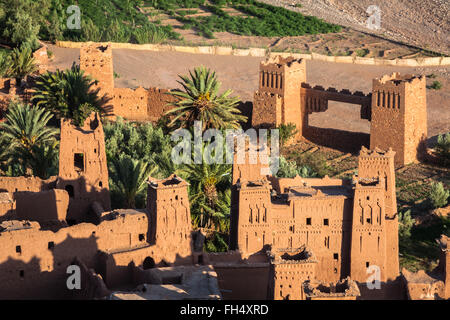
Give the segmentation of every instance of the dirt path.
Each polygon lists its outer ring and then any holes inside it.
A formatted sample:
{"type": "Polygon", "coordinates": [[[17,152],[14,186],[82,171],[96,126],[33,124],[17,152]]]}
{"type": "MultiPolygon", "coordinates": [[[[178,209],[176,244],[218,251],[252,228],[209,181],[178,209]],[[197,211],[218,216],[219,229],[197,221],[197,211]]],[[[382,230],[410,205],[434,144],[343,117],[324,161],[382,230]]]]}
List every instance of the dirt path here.
{"type": "MultiPolygon", "coordinates": [[[[259,64],[262,58],[250,57],[222,56],[173,52],[156,52],[119,49],[113,51],[114,69],[119,76],[115,81],[116,87],[140,87],[179,88],[177,81],[179,74],[187,74],[188,70],[200,65],[204,65],[215,70],[224,89],[230,88],[245,101],[253,101],[253,92],[258,88],[258,76],[259,64]]],[[[433,73],[438,77],[427,81],[439,80],[444,87],[440,90],[427,90],[428,118],[428,135],[432,137],[440,133],[450,132],[450,67],[414,68],[404,67],[376,66],[330,63],[319,61],[307,61],[307,80],[311,85],[319,84],[325,87],[332,87],[354,91],[358,90],[366,93],[370,92],[373,78],[394,72],[421,74],[429,75],[433,73]]],[[[316,126],[363,132],[369,132],[370,125],[368,121],[359,119],[359,111],[358,106],[332,102],[327,112],[310,115],[310,124],[316,126]]],[[[51,68],[66,68],[71,66],[72,62],[79,62],[79,50],[51,47],[55,57],[51,68]]]]}

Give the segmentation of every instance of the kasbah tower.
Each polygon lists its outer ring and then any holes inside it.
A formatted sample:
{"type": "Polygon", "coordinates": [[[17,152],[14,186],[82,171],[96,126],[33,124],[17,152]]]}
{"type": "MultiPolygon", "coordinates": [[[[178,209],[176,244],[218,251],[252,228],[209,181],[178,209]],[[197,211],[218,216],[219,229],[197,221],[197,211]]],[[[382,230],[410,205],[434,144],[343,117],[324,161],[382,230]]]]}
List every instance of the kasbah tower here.
{"type": "Polygon", "coordinates": [[[385,151],[391,146],[396,153],[395,160],[395,165],[403,165],[415,162],[426,152],[427,123],[426,86],[426,78],[423,76],[419,77],[408,75],[401,76],[399,73],[395,73],[390,76],[385,76],[380,79],[373,79],[372,102],[372,111],[370,137],[370,149],[377,147],[385,151]]]}

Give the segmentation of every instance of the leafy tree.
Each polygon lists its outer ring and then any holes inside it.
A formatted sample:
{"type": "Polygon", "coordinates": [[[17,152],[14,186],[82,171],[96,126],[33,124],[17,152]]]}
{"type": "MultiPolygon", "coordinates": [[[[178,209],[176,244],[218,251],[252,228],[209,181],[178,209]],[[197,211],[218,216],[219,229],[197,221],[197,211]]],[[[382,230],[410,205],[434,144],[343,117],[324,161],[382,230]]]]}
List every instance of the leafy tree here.
{"type": "Polygon", "coordinates": [[[438,182],[438,183],[433,182],[431,185],[431,189],[429,195],[429,199],[434,209],[435,208],[439,208],[443,207],[447,205],[447,199],[449,198],[450,194],[450,190],[446,190],[442,182],[438,182]]]}
{"type": "Polygon", "coordinates": [[[445,135],[439,135],[435,147],[436,152],[440,159],[444,165],[450,165],[450,133],[446,133],[445,135]]]}
{"type": "Polygon", "coordinates": [[[102,114],[106,113],[105,105],[107,97],[98,97],[99,89],[92,88],[96,83],[77,66],[73,63],[72,68],[64,71],[56,70],[56,72],[48,72],[40,76],[35,85],[35,92],[32,101],[38,106],[43,106],[55,114],[58,119],[64,118],[71,119],[74,124],[78,126],[82,125],[92,111],[98,112],[102,114]]]}
{"type": "Polygon", "coordinates": [[[136,196],[146,190],[148,177],[158,168],[150,165],[146,162],[133,159],[125,154],[111,161],[111,175],[112,189],[116,189],[118,191],[124,196],[127,208],[136,208],[136,196]]]}
{"type": "Polygon", "coordinates": [[[246,121],[247,117],[240,115],[240,110],[236,108],[239,98],[237,97],[230,97],[232,91],[228,90],[222,94],[218,94],[220,86],[215,73],[203,66],[195,68],[193,74],[190,70],[190,78],[187,76],[179,76],[182,81],[178,81],[184,89],[184,91],[180,90],[171,91],[170,94],[178,100],[171,104],[175,107],[168,111],[166,115],[175,115],[169,125],[173,126],[180,122],[182,127],[192,128],[194,121],[202,121],[203,130],[210,128],[220,129],[235,128],[241,127],[239,121],[246,121]]]}
{"type": "Polygon", "coordinates": [[[14,16],[13,16],[7,20],[6,27],[3,34],[13,45],[24,48],[25,47],[35,51],[39,46],[38,37],[40,26],[35,20],[34,22],[32,18],[27,12],[17,11],[14,16]]]}
{"type": "Polygon", "coordinates": [[[174,165],[171,159],[172,143],[169,135],[166,135],[160,127],[156,127],[149,123],[137,123],[127,122],[120,118],[113,122],[106,121],[104,125],[106,151],[109,162],[123,154],[127,155],[135,159],[141,160],[149,163],[158,164],[158,171],[154,173],[156,178],[166,178],[177,170],[177,166],[174,165]]]}
{"type": "Polygon", "coordinates": [[[48,164],[55,155],[49,148],[56,148],[55,140],[58,133],[57,129],[47,126],[47,124],[52,117],[52,113],[40,107],[33,107],[17,102],[12,102],[9,107],[6,117],[6,122],[0,123],[0,128],[4,141],[8,144],[7,149],[3,152],[3,157],[6,158],[8,163],[19,163],[24,170],[30,169],[34,174],[47,179],[49,170],[51,166],[48,164]],[[46,168],[44,168],[43,162],[47,163],[46,168]]]}
{"type": "Polygon", "coordinates": [[[399,237],[404,239],[405,238],[409,238],[411,235],[411,230],[413,226],[415,221],[411,216],[411,210],[408,210],[404,212],[399,212],[398,220],[399,222],[399,229],[398,227],[399,233],[399,237]]]}
{"type": "Polygon", "coordinates": [[[20,50],[16,48],[11,52],[10,57],[10,67],[8,72],[8,76],[16,78],[19,83],[20,83],[22,79],[26,76],[31,74],[37,70],[37,66],[35,63],[35,59],[33,58],[31,48],[25,47],[20,50]]]}

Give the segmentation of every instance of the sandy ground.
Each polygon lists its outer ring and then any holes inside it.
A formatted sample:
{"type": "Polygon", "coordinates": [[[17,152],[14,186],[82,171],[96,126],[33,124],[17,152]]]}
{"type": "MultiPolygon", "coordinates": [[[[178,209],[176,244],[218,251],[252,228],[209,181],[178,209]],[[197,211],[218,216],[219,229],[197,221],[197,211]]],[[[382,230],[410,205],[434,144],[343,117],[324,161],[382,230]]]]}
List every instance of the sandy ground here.
{"type": "MultiPolygon", "coordinates": [[[[251,57],[220,56],[197,54],[190,54],[175,52],[156,52],[119,49],[113,51],[114,70],[120,76],[115,81],[116,87],[139,87],[179,88],[177,81],[179,74],[187,74],[189,69],[202,65],[212,68],[216,71],[223,89],[231,89],[245,101],[253,101],[253,93],[258,87],[258,76],[259,64],[262,58],[251,57]]],[[[352,91],[360,90],[368,94],[371,90],[373,78],[394,72],[421,74],[428,75],[434,73],[438,78],[429,79],[428,83],[438,79],[444,87],[440,90],[427,90],[428,120],[428,136],[432,137],[438,134],[450,131],[450,67],[415,68],[403,67],[386,67],[330,63],[319,61],[307,61],[307,81],[312,85],[320,84],[325,87],[333,87],[337,89],[348,89],[352,91]]],[[[332,128],[360,132],[370,132],[370,122],[359,119],[359,107],[354,105],[332,102],[326,112],[313,114],[309,119],[311,125],[327,128],[332,128]]],[[[54,58],[51,69],[70,67],[73,62],[79,63],[79,50],[51,47],[54,54],[54,58]]]]}

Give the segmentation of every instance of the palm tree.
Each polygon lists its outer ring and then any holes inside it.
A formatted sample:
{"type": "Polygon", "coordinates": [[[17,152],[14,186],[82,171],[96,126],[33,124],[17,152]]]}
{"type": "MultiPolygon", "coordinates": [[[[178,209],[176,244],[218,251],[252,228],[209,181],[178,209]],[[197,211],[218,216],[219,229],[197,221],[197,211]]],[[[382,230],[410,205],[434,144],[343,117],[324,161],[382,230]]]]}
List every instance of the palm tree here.
{"type": "Polygon", "coordinates": [[[55,147],[55,140],[58,133],[58,129],[46,125],[52,117],[52,113],[40,107],[33,107],[17,102],[12,102],[9,107],[6,117],[6,122],[0,123],[0,129],[4,140],[8,144],[7,148],[4,152],[4,156],[8,163],[17,163],[21,164],[23,168],[32,170],[34,174],[46,178],[46,173],[36,164],[42,161],[41,157],[47,157],[54,154],[49,151],[42,153],[39,149],[48,146],[55,147]]]}
{"type": "Polygon", "coordinates": [[[231,194],[230,190],[231,182],[231,166],[226,164],[206,164],[204,160],[202,164],[190,164],[186,165],[179,170],[180,175],[190,182],[190,202],[194,223],[200,227],[212,228],[213,227],[220,230],[226,228],[227,223],[225,222],[229,217],[231,194]]]}
{"type": "Polygon", "coordinates": [[[183,80],[179,82],[185,90],[172,90],[169,94],[175,97],[176,101],[170,104],[175,107],[167,112],[166,115],[175,115],[169,125],[174,126],[179,121],[182,127],[192,127],[195,121],[202,121],[203,130],[210,128],[225,129],[240,128],[240,121],[246,121],[247,117],[240,115],[240,111],[236,106],[239,101],[239,97],[230,97],[232,91],[228,90],[222,94],[218,94],[221,84],[217,80],[216,74],[202,66],[194,69],[194,73],[190,72],[190,78],[187,76],[178,76],[183,80]]]}
{"type": "Polygon", "coordinates": [[[92,80],[89,76],[85,75],[83,70],[80,70],[79,66],[73,64],[71,68],[64,71],[48,72],[42,75],[36,82],[35,89],[35,93],[32,100],[38,106],[43,106],[55,114],[58,119],[65,118],[71,119],[75,125],[81,125],[89,114],[93,111],[103,114],[107,111],[103,106],[108,101],[107,97],[98,97],[99,89],[94,90],[93,87],[97,82],[92,80]]]}
{"type": "Polygon", "coordinates": [[[145,190],[148,178],[157,168],[156,166],[152,167],[146,162],[133,159],[126,155],[122,155],[111,161],[111,175],[112,187],[116,189],[119,193],[125,197],[126,205],[129,208],[135,208],[135,201],[138,194],[145,190]]]}
{"type": "Polygon", "coordinates": [[[8,72],[8,76],[16,78],[19,85],[22,79],[26,76],[33,73],[37,70],[37,66],[34,59],[32,55],[32,50],[28,47],[24,47],[21,51],[17,47],[11,52],[10,57],[10,67],[8,72]]]}

